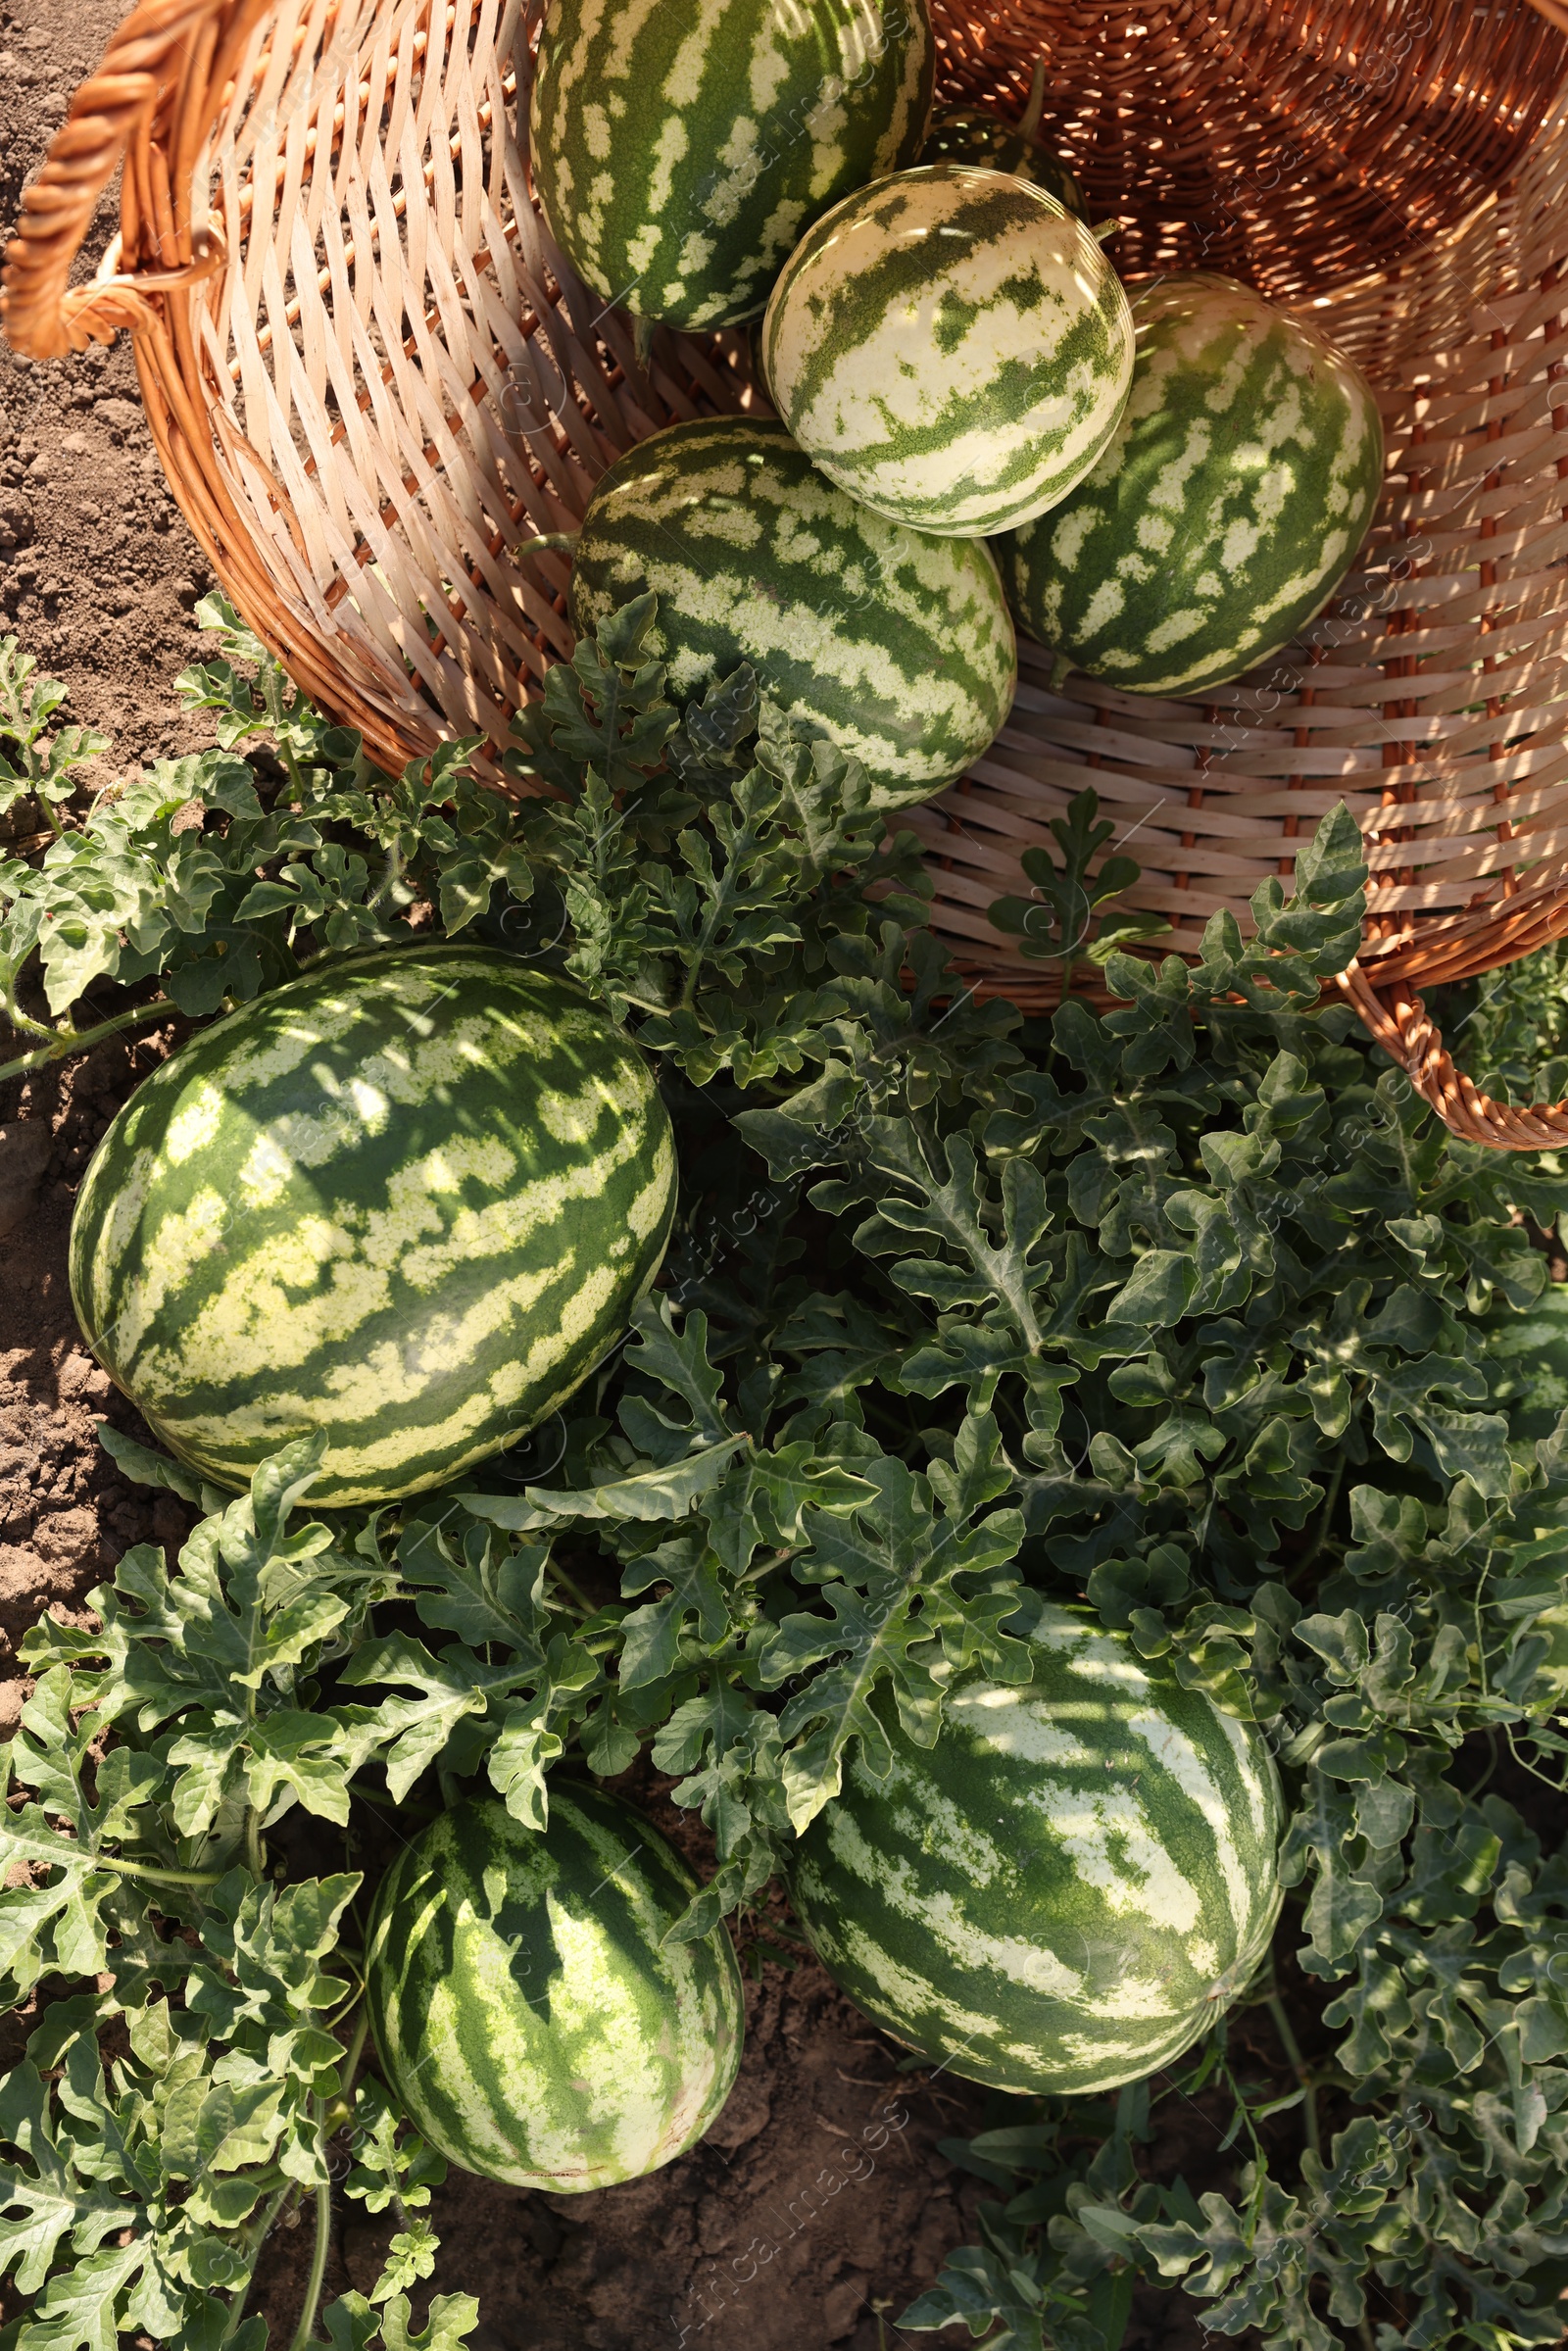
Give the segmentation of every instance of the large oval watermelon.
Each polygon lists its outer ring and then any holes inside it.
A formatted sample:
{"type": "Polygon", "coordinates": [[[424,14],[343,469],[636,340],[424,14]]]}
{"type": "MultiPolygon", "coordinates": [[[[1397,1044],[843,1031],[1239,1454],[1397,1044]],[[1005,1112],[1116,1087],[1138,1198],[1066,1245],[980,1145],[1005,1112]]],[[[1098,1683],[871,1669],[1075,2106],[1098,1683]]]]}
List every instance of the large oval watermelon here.
{"type": "Polygon", "coordinates": [[[887,806],[916,802],[941,790],[985,750],[1009,711],[1016,679],[1016,642],[994,559],[985,544],[919,534],[867,511],[823,478],[775,421],[713,417],[671,426],[623,455],[598,484],[575,545],[571,590],[573,625],[587,633],[610,612],[652,588],[661,600],[650,648],[668,662],[672,691],[684,701],[745,661],[754,665],[762,688],[805,729],[861,760],[887,806]]]}
{"type": "Polygon", "coordinates": [[[1188,696],[1233,679],[1285,646],[1333,594],[1362,544],[1382,484],[1384,442],[1376,401],[1359,369],[1311,325],[1273,309],[1249,289],[1223,277],[1202,274],[1159,279],[1134,303],[1138,353],[1131,395],[1118,431],[1094,470],[1059,509],[1018,530],[1004,559],[1016,615],[1024,629],[1091,673],[1134,693],[1188,696]]]}
{"type": "Polygon", "coordinates": [[[199,1034],[141,1086],[111,1125],[85,1173],[70,1243],[73,1299],[90,1347],[171,1450],[220,1485],[243,1485],[259,1461],[290,1441],[323,1430],[329,1442],[313,1499],[332,1505],[390,1499],[426,1490],[513,1441],[570,1394],[614,1342],[662,1260],[674,1212],[675,1167],[670,1124],[641,1054],[574,985],[502,954],[451,945],[387,952],[289,982],[199,1034]]]}
{"type": "Polygon", "coordinates": [[[533,182],[557,242],[589,286],[641,317],[694,328],[738,322],[760,312],[778,269],[805,228],[844,191],[913,161],[926,134],[936,52],[925,0],[904,0],[889,10],[867,0],[715,0],[705,8],[622,5],[620,0],[551,0],[540,40],[531,103],[533,182]]]}
{"type": "Polygon", "coordinates": [[[894,1753],[889,1777],[878,1782],[857,1750],[841,1796],[829,1803],[804,1837],[791,1886],[796,1909],[822,1963],[870,2018],[956,2074],[1010,2091],[1089,2092],[1134,2080],[1175,2060],[1245,1986],[1266,1946],[1282,1900],[1276,1861],[1283,1810],[1273,1760],[1255,1731],[1222,1714],[1201,1691],[1183,1690],[1168,1667],[1140,1659],[1127,1637],[1055,1607],[1041,1619],[1033,1679],[1020,1687],[974,1680],[952,1692],[934,1747],[917,1748],[879,1700],[894,1753]]]}
{"type": "Polygon", "coordinates": [[[548,1829],[527,1829],[496,1801],[467,1801],[441,1816],[400,1854],[378,1891],[367,1947],[366,1988],[377,2052],[397,2097],[426,2138],[465,2170],[523,2186],[571,2194],[626,2180],[665,2165],[702,2137],[728,2096],[743,2052],[744,2003],[735,1953],[721,1926],[695,1942],[662,1942],[698,1886],[658,1831],[615,1795],[553,1781],[548,1829]]]}
{"type": "Polygon", "coordinates": [[[794,437],[830,478],[874,509],[929,531],[957,534],[1005,531],[1059,502],[1095,464],[1115,429],[1131,379],[1134,335],[1126,295],[1092,233],[1049,193],[1010,174],[946,164],[920,166],[845,198],[805,236],[779,276],[763,321],[763,363],[775,404],[794,437]]]}

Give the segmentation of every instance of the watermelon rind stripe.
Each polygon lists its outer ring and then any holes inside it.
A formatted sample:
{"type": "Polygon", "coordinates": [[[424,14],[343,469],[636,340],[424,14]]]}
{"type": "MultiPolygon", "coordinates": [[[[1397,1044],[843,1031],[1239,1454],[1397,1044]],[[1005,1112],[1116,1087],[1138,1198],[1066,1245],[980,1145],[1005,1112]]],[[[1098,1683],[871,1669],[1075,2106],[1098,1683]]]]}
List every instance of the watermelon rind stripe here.
{"type": "Polygon", "coordinates": [[[1133,330],[1127,297],[1095,238],[1053,195],[1008,173],[945,164],[920,166],[846,197],[806,235],[779,275],[761,329],[763,367],[775,405],[794,437],[829,477],[873,509],[932,532],[996,534],[1060,502],[1095,464],[1113,432],[1132,377],[1133,330]]]}
{"type": "Polygon", "coordinates": [[[641,443],[616,462],[596,488],[573,553],[572,622],[585,634],[616,608],[651,589],[660,601],[648,650],[668,664],[670,691],[685,702],[745,661],[755,668],[761,686],[800,727],[862,762],[884,806],[927,799],[960,774],[988,747],[1009,711],[1016,683],[1016,640],[995,560],[984,542],[920,533],[873,513],[831,484],[773,420],[711,417],[674,425],[641,443]]]}
{"type": "Polygon", "coordinates": [[[876,1779],[858,1750],[837,1796],[806,1833],[793,1870],[792,1898],[813,1948],[839,1984],[876,2023],[959,2075],[1006,2090],[1085,2093],[1113,2087],[1174,2062],[1246,1985],[1267,1946],[1282,1899],[1276,1859],[1283,1810],[1275,1764],[1259,1735],[1090,1619],[1049,1607],[1034,1634],[1035,1675],[1025,1686],[973,1680],[951,1693],[935,1747],[917,1748],[879,1699],[893,1753],[887,1779],[876,1779]]]}
{"type": "Polygon", "coordinates": [[[736,1957],[721,1927],[691,1942],[662,1941],[696,1890],[696,1880],[651,1825],[612,1793],[552,1780],[549,1830],[530,1830],[495,1801],[469,1801],[439,1817],[396,1861],[379,1890],[367,1948],[367,1984],[376,2049],[393,2090],[423,2134],[456,2164],[492,2179],[567,2194],[634,2179],[677,2157],[708,2130],[731,2089],[743,2047],[744,2005],[736,1957]]]}
{"type": "Polygon", "coordinates": [[[735,323],[760,314],[777,270],[806,227],[843,192],[915,160],[929,122],[936,50],[925,0],[885,8],[872,0],[552,0],[541,35],[530,105],[533,183],[556,240],[588,285],[639,316],[691,328],[735,323]]]}
{"type": "Polygon", "coordinates": [[[258,1462],[290,1441],[324,1429],[329,1444],[314,1498],[340,1504],[389,1499],[441,1483],[523,1433],[563,1402],[613,1344],[660,1266],[674,1213],[675,1160],[670,1126],[642,1054],[578,988],[505,955],[456,945],[394,951],[287,984],[201,1033],[143,1084],[105,1135],[78,1195],[72,1239],[72,1292],[88,1344],[172,1450],[220,1485],[242,1486],[258,1462]]]}
{"type": "Polygon", "coordinates": [[[1250,288],[1216,274],[1199,273],[1155,281],[1133,304],[1138,353],[1126,411],[1102,460],[1062,505],[1019,530],[1002,554],[1019,625],[1088,672],[1129,692],[1157,696],[1196,695],[1235,679],[1282,650],[1330,599],[1357,555],[1373,516],[1383,479],[1385,438],[1374,393],[1359,369],[1312,324],[1269,306],[1250,288]]]}

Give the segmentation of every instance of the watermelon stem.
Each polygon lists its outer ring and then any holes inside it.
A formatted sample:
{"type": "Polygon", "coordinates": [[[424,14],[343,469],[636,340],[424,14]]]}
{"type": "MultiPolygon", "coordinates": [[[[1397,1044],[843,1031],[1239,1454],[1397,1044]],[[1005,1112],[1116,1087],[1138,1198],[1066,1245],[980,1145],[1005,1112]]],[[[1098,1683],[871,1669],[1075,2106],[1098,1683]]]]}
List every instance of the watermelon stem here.
{"type": "MultiPolygon", "coordinates": [[[[0,1081],[24,1074],[49,1063],[86,1050],[103,1039],[136,1025],[176,1016],[179,1008],[169,999],[161,997],[147,1004],[139,1005],[83,1031],[69,1027],[44,1031],[52,1042],[0,1066],[0,1081]]],[[[36,1024],[28,1023],[30,1033],[37,1033],[36,1024]]]]}
{"type": "Polygon", "coordinates": [[[19,1035],[26,1034],[42,1038],[53,1038],[57,1032],[46,1023],[35,1020],[18,1005],[13,988],[0,989],[0,1010],[9,1024],[19,1035]]]}
{"type": "Polygon", "coordinates": [[[225,1872],[190,1872],[172,1870],[104,1854],[96,1854],[93,1858],[94,1867],[106,1868],[153,1884],[200,1887],[218,1884],[225,1872]]]}
{"type": "Polygon", "coordinates": [[[552,1580],[561,1587],[584,1616],[592,1616],[597,1612],[593,1604],[581,1591],[564,1569],[552,1557],[547,1563],[548,1572],[552,1580]]]}
{"type": "Polygon", "coordinates": [[[1043,51],[1035,64],[1028,102],[1018,124],[1018,132],[1025,140],[1036,140],[1042,119],[1049,60],[1043,51]]]}
{"type": "Polygon", "coordinates": [[[580,534],[576,532],[538,533],[517,544],[511,552],[514,559],[542,552],[573,552],[580,534]]]}
{"type": "Polygon", "coordinates": [[[260,2254],[284,2204],[295,2189],[296,2182],[286,2179],[262,2212],[241,2233],[242,2250],[251,2258],[251,2269],[230,2305],[220,2344],[229,2342],[238,2331],[255,2278],[255,2271],[260,2254]]]}
{"type": "Polygon", "coordinates": [[[339,2090],[325,2116],[332,2126],[332,2134],[352,2120],[354,2084],[368,2034],[369,2017],[368,2005],[362,1990],[358,2003],[358,2016],[341,2066],[339,2090]]]}
{"type": "Polygon", "coordinates": [[[1265,1996],[1265,2003],[1296,2077],[1305,2093],[1302,2109],[1307,2147],[1316,2155],[1321,2156],[1321,2142],[1315,2099],[1315,2079],[1306,2065],[1277,1989],[1272,1989],[1265,1996]]]}
{"type": "Polygon", "coordinates": [[[307,2284],[305,2304],[289,2351],[309,2351],[325,2277],[331,2226],[331,2181],[325,2175],[325,2098],[318,2096],[314,2101],[318,2146],[322,2161],[323,2178],[316,2192],[317,2228],[311,2272],[307,2284]]]}
{"type": "Polygon", "coordinates": [[[266,1865],[265,1848],[262,1841],[260,1815],[255,1805],[247,1808],[245,1823],[245,1845],[247,1866],[258,1883],[265,1877],[266,1865]]]}

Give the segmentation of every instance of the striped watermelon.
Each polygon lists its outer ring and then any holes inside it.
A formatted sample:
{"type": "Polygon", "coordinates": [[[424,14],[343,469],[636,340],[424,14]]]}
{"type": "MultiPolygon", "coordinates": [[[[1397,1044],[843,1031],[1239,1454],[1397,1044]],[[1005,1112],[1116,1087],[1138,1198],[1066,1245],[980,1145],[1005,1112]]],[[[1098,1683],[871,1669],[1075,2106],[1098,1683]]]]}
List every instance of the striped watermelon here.
{"type": "Polygon", "coordinates": [[[1217,275],[1157,279],[1134,304],[1138,354],[1132,392],[1119,431],[1093,471],[1062,507],[1019,530],[1004,558],[1017,618],[1027,631],[1088,671],[1133,693],[1187,696],[1230,680],[1281,649],[1328,600],[1356,556],[1375,509],[1383,474],[1384,436],[1374,397],[1362,374],[1314,326],[1274,310],[1250,289],[1217,275]]]}
{"type": "Polygon", "coordinates": [[[391,2087],[425,2138],[467,2172],[561,2194],[590,2190],[638,2177],[673,2160],[703,2136],[727,2098],[743,2053],[744,2004],[735,1953],[721,1926],[695,1942],[662,1942],[698,1885],[656,1829],[614,1794],[554,1782],[547,1830],[524,1827],[498,1800],[467,1801],[439,1817],[400,1854],[378,1891],[367,1947],[367,1994],[376,2047],[391,2087]]]}
{"type": "Polygon", "coordinates": [[[844,1786],[803,1837],[792,1885],[795,1907],[823,1965],[873,2021],[959,2075],[1009,2091],[1089,2092],[1137,2079],[1177,2059],[1245,1986],[1266,1946],[1282,1900],[1276,1865],[1283,1805],[1273,1760],[1254,1730],[1220,1713],[1202,1692],[1182,1689],[1166,1665],[1141,1661],[1127,1637],[1061,1608],[1043,1614],[1032,1681],[1017,1687],[973,1680],[951,1693],[935,1747],[915,1747],[880,1701],[894,1755],[887,1780],[874,1779],[858,1749],[844,1786]]]}
{"type": "Polygon", "coordinates": [[[589,286],[643,318],[694,328],[739,322],[760,313],[776,272],[804,229],[844,192],[915,159],[928,125],[936,52],[925,0],[708,0],[700,7],[618,0],[551,0],[541,37],[530,107],[533,183],[557,242],[589,286]]]}
{"type": "Polygon", "coordinates": [[[102,1138],[77,1197],[71,1241],[72,1295],[89,1346],[172,1451],[220,1485],[241,1486],[269,1452],[321,1429],[329,1439],[314,1500],[334,1505],[400,1497],[433,1486],[506,1445],[567,1397],[614,1342],[662,1260],[674,1211],[672,1130],[642,1056],[601,1009],[565,980],[495,952],[449,945],[392,951],[305,975],[204,1030],[141,1086],[102,1138]]]}
{"type": "Polygon", "coordinates": [[[661,602],[649,647],[669,663],[671,690],[684,701],[745,661],[754,665],[763,688],[806,729],[861,760],[888,806],[916,802],[942,789],[985,750],[1009,711],[1017,677],[1014,632],[992,554],[984,544],[919,534],[870,513],[826,480],[774,421],[713,417],[671,426],[629,451],[602,477],[586,514],[572,562],[572,623],[585,634],[611,611],[652,588],[661,602]]]}
{"type": "Polygon", "coordinates": [[[1131,380],[1134,331],[1125,293],[1092,233],[1048,192],[1009,174],[946,164],[922,166],[849,195],[806,235],[778,277],[762,328],[764,368],[774,403],[796,439],[833,480],[880,512],[931,531],[954,534],[1002,532],[1059,503],[1094,465],[1113,433],[1131,380]]]}

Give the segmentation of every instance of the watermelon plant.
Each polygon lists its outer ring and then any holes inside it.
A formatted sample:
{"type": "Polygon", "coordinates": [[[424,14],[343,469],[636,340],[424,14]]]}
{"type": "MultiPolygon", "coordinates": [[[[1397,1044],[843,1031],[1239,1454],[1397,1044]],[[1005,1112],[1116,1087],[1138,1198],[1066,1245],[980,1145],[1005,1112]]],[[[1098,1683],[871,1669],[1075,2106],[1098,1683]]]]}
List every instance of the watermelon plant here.
{"type": "MultiPolygon", "coordinates": [[[[192,2350],[265,2342],[247,2297],[270,2230],[303,2212],[314,2234],[294,2346],[457,2345],[478,2322],[440,2278],[428,2197],[442,2165],[360,1991],[383,1819],[495,1806],[539,1839],[644,1754],[711,1838],[711,1864],[656,1947],[699,1953],[729,1914],[747,1940],[766,1886],[825,1843],[877,1759],[935,1772],[973,1690],[1024,1705],[1040,1631],[1064,1609],[1235,1756],[1270,1750],[1282,1793],[1284,1905],[1268,1958],[1191,2052],[1116,2092],[1000,2094],[995,2130],[956,2154],[1000,2194],[901,2326],[1116,2351],[1136,2288],[1186,2287],[1211,2326],[1290,2350],[1553,2342],[1567,2265],[1568,1872],[1548,1819],[1568,1747],[1550,1716],[1551,1612],[1568,1602],[1568,1425],[1518,1438],[1491,1395],[1491,1319],[1538,1304],[1563,1171],[1455,1143],[1364,1040],[1329,981],[1357,946],[1364,866],[1343,810],[1254,901],[1254,935],[1217,915],[1191,961],[1140,959],[1078,921],[1104,848],[1088,800],[1063,830],[1029,946],[1070,973],[1097,952],[1121,1003],[1031,1020],[956,988],[922,921],[911,847],[884,840],[863,774],[796,733],[743,672],[680,710],[645,653],[652,604],[614,615],[523,723],[514,764],[562,797],[518,808],[448,771],[379,779],[235,636],[187,689],[217,710],[225,747],[182,768],[186,828],[172,835],[157,772],[110,848],[114,800],[56,808],[69,856],[16,860],[0,941],[28,1018],[75,857],[118,857],[127,893],[161,853],[205,844],[225,937],[267,924],[234,983],[285,987],[310,957],[407,947],[418,907],[568,975],[658,1062],[682,1176],[662,1281],[538,1448],[401,1506],[312,1508],[321,1432],[259,1465],[243,1496],[106,1431],[123,1473],[182,1494],[204,1514],[176,1563],[138,1545],[95,1593],[87,1625],[45,1616],[24,1643],[34,1684],[10,1751],[0,1970],[28,2047],[0,2089],[0,2263],[14,2273],[16,2351],[108,2351],[119,2331],[192,2350]],[[400,2217],[375,2289],[318,2310],[341,2154],[347,2194],[400,2217]],[[1193,2192],[1170,2158],[1164,2117],[1233,2115],[1193,2192]],[[315,843],[260,862],[288,899],[244,914],[243,826],[315,843]],[[366,845],[387,837],[394,878],[377,904],[366,845]]],[[[177,925],[129,948],[129,975],[99,959],[82,1027],[128,1021],[205,957],[177,925]]],[[[1260,1922],[1205,1886],[1217,1944],[1260,1922]]],[[[1172,1801],[1160,1833],[1191,1855],[1199,1829],[1172,1801]]],[[[1113,1997],[1085,2023],[1102,2047],[1121,2032],[1113,1997]]],[[[889,1912],[892,1872],[867,1887],[866,1932],[889,1912]]],[[[973,1898],[956,1836],[946,1895],[973,1898]]],[[[72,1050],[44,1020],[26,1056],[72,1050]]],[[[58,974],[55,1024],[80,1001],[58,974]]]]}
{"type": "Polygon", "coordinates": [[[653,591],[660,603],[647,642],[679,701],[688,701],[748,665],[762,691],[808,739],[822,739],[862,766],[882,806],[897,807],[933,796],[984,753],[1008,714],[1017,681],[1012,621],[991,551],[978,539],[943,538],[891,521],[835,487],[772,420],[708,418],[677,424],[626,451],[598,483],[573,548],[571,605],[574,626],[589,635],[610,613],[653,591]]]}
{"type": "Polygon", "coordinates": [[[540,37],[529,112],[534,186],[558,243],[590,287],[643,318],[693,328],[736,323],[760,312],[778,269],[803,231],[843,192],[915,160],[930,118],[936,48],[924,0],[808,0],[784,11],[767,0],[728,0],[697,16],[672,8],[623,9],[604,0],[551,0],[540,37]]]}
{"type": "Polygon", "coordinates": [[[1359,368],[1313,326],[1274,309],[1237,281],[1210,274],[1157,277],[1135,301],[1136,360],[1126,408],[1102,456],[1066,501],[1017,530],[1004,559],[1015,612],[1024,629],[1077,666],[1130,692],[1179,697],[1229,681],[1287,645],[1331,597],[1359,552],[1383,483],[1384,438],[1376,398],[1359,368]]]}
{"type": "Polygon", "coordinates": [[[954,535],[1003,533],[1059,503],[1101,458],[1121,416],[1133,370],[1133,329],[1126,294],[1089,228],[1042,186],[1007,173],[947,162],[920,166],[847,195],[805,235],[781,270],[765,313],[761,340],[764,378],[788,429],[826,475],[868,507],[925,531],[954,535]]]}

